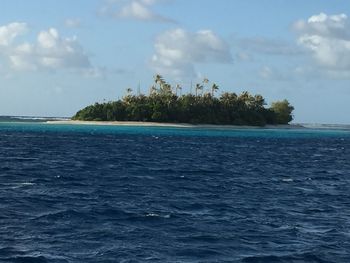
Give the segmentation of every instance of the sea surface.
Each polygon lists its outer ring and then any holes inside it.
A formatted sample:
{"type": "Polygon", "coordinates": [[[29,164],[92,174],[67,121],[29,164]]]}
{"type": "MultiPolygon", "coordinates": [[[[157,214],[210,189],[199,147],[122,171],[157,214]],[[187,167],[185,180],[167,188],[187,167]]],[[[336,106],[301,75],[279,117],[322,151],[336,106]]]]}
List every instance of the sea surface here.
{"type": "Polygon", "coordinates": [[[0,122],[0,262],[32,263],[105,262],[296,262],[350,262],[350,129],[267,130],[263,129],[230,130],[220,129],[183,129],[179,128],[55,125],[38,122],[7,122],[0,122]]]}

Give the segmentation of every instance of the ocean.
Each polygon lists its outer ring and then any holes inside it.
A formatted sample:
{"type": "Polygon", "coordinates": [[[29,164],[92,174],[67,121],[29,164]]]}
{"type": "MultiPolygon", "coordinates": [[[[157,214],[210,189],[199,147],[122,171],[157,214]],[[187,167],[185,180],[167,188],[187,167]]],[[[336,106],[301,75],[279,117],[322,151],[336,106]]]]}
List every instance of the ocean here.
{"type": "Polygon", "coordinates": [[[73,262],[296,262],[350,262],[350,130],[346,128],[281,130],[250,129],[240,130],[113,126],[57,125],[29,121],[17,122],[7,120],[0,124],[0,262],[60,263],[73,262]]]}

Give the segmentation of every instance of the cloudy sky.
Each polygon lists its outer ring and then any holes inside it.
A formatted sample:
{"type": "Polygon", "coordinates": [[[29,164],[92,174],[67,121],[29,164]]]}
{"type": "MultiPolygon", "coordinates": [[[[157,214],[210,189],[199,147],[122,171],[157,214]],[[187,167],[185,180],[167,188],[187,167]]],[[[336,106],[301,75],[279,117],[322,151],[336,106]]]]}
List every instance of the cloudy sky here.
{"type": "Polygon", "coordinates": [[[80,108],[94,102],[121,98],[128,87],[147,93],[156,73],[163,75],[172,84],[180,83],[189,92],[191,83],[199,82],[206,78],[220,85],[220,91],[248,92],[261,94],[270,102],[286,98],[295,106],[295,122],[340,123],[350,123],[350,6],[347,0],[145,0],[2,0],[0,22],[0,115],[71,116],[80,108]]]}

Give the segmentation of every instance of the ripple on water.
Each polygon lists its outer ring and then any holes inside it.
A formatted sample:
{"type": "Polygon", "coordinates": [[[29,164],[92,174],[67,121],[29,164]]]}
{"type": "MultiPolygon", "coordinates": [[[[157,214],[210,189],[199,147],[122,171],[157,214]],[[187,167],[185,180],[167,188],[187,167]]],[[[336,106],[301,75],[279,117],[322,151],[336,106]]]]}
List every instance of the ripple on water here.
{"type": "Polygon", "coordinates": [[[320,134],[276,131],[209,131],[162,129],[145,129],[126,128],[122,130],[95,128],[94,133],[86,127],[43,128],[39,126],[1,128],[0,147],[0,237],[0,261],[7,262],[190,262],[350,262],[349,224],[350,177],[350,137],[343,133],[324,133],[320,134]]]}

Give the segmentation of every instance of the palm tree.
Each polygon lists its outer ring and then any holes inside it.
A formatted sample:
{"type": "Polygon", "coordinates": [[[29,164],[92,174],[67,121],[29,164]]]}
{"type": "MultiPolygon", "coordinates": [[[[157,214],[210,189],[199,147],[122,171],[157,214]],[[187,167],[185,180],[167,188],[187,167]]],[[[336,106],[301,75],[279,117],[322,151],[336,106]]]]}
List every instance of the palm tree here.
{"type": "MultiPolygon", "coordinates": [[[[178,94],[178,90],[182,91],[182,87],[178,84],[177,83],[175,89],[176,87],[176,97],[178,94]]],[[[181,94],[180,95],[181,97],[181,94]]]]}
{"type": "Polygon", "coordinates": [[[264,99],[262,95],[258,94],[254,96],[254,107],[258,108],[262,108],[265,104],[266,105],[265,99],[264,99]]]}
{"type": "Polygon", "coordinates": [[[220,87],[216,84],[214,82],[211,88],[212,96],[214,96],[214,94],[219,88],[220,87]]]}
{"type": "Polygon", "coordinates": [[[225,106],[236,104],[237,99],[238,97],[236,93],[230,93],[226,92],[221,95],[220,100],[225,106]]]}
{"type": "Polygon", "coordinates": [[[158,74],[154,76],[154,80],[156,85],[158,84],[160,89],[161,89],[165,82],[162,76],[158,74]]]}
{"type": "Polygon", "coordinates": [[[131,88],[127,88],[126,91],[127,95],[122,99],[126,102],[125,103],[129,104],[133,97],[132,98],[131,94],[133,90],[131,88]]]}
{"type": "Polygon", "coordinates": [[[164,81],[162,85],[162,87],[161,92],[166,95],[171,95],[172,93],[172,89],[171,85],[167,83],[164,81]]]}
{"type": "Polygon", "coordinates": [[[206,86],[209,82],[209,79],[205,77],[202,82],[203,86],[202,94],[203,96],[204,88],[206,88],[206,86]]]}
{"type": "Polygon", "coordinates": [[[155,85],[152,85],[150,88],[150,95],[156,94],[157,93],[157,89],[155,85]]]}
{"type": "Polygon", "coordinates": [[[203,85],[202,85],[198,83],[197,83],[195,88],[196,96],[197,98],[198,94],[198,90],[203,90],[203,85]]]}
{"type": "Polygon", "coordinates": [[[245,91],[241,93],[238,98],[244,105],[248,107],[252,107],[254,104],[254,100],[255,100],[253,96],[247,91],[245,91]]]}
{"type": "Polygon", "coordinates": [[[130,88],[128,88],[126,89],[127,95],[131,95],[131,94],[133,90],[130,88]]]}

